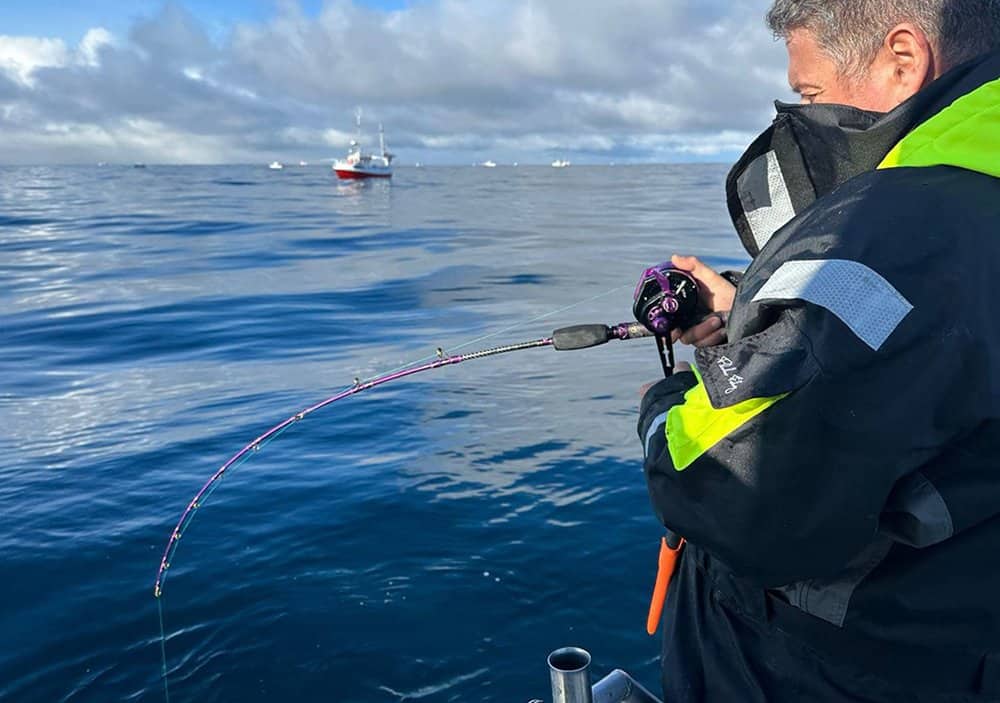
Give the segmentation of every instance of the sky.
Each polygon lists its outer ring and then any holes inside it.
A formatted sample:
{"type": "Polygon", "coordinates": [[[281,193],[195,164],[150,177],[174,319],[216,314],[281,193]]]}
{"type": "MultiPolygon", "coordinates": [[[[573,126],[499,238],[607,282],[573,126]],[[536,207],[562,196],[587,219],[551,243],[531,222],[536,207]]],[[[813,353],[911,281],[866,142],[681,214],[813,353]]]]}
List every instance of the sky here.
{"type": "Polygon", "coordinates": [[[383,124],[389,145],[401,163],[464,164],[484,161],[546,163],[558,158],[578,163],[731,162],[772,119],[774,99],[789,99],[784,48],[763,26],[767,0],[246,0],[35,0],[0,4],[0,164],[169,163],[265,163],[271,160],[325,162],[342,155],[353,135],[355,110],[363,110],[365,142],[375,143],[378,122],[383,124]]]}

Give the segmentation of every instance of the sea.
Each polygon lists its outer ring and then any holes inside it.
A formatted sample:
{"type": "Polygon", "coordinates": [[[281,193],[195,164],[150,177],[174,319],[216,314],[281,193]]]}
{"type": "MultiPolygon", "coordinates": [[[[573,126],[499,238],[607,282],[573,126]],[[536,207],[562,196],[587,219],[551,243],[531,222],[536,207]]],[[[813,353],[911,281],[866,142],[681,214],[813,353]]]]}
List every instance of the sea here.
{"type": "Polygon", "coordinates": [[[747,262],[725,210],[723,164],[626,166],[399,168],[391,181],[338,183],[328,166],[120,166],[0,167],[0,702],[35,703],[134,701],[383,703],[552,699],[546,657],[555,648],[578,645],[592,653],[594,680],[621,667],[658,693],[660,643],[644,631],[661,530],[648,502],[636,429],[639,387],[662,375],[653,341],[616,342],[582,352],[533,349],[443,367],[365,391],[316,411],[227,473],[184,531],[157,599],[153,585],[173,526],[198,490],[227,459],[268,428],[355,383],[427,359],[544,337],[563,325],[630,321],[632,290],[642,270],[677,253],[695,253],[717,268],[741,268],[747,262]]]}

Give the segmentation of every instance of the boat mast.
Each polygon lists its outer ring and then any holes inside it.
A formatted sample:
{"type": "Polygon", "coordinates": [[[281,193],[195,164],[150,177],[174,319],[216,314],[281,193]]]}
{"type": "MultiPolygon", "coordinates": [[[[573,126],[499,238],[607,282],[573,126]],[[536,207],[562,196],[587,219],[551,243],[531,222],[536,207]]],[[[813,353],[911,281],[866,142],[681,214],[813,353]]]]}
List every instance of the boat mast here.
{"type": "Polygon", "coordinates": [[[362,111],[360,107],[358,107],[355,112],[356,122],[356,135],[353,141],[352,146],[357,147],[360,151],[361,133],[361,125],[362,111]]]}

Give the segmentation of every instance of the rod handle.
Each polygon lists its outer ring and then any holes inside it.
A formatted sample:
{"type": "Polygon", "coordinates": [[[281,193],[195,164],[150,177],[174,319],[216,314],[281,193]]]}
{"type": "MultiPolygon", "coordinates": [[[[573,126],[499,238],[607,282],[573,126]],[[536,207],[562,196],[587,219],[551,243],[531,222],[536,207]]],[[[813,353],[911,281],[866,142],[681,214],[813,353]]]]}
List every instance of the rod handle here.
{"type": "Polygon", "coordinates": [[[611,327],[601,324],[585,324],[561,328],[554,331],[552,335],[554,348],[561,351],[583,349],[601,345],[613,338],[611,327]]]}

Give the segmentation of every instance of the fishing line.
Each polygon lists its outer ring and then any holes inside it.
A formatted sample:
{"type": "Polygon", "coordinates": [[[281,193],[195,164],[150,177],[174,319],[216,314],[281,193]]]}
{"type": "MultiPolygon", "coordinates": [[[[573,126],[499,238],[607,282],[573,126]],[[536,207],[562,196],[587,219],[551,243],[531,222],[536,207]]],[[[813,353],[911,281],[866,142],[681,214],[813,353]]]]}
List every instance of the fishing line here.
{"type": "MultiPolygon", "coordinates": [[[[352,385],[343,387],[339,392],[294,414],[255,438],[220,466],[186,506],[171,534],[161,559],[154,586],[154,597],[157,602],[160,632],[161,670],[166,702],[170,701],[166,650],[166,635],[163,613],[162,596],[166,575],[176,554],[179,541],[192,522],[195,515],[219,486],[224,476],[247,461],[291,427],[315,412],[333,403],[374,387],[419,373],[469,360],[478,359],[524,350],[552,346],[559,350],[578,349],[599,345],[612,339],[626,339],[648,336],[649,332],[636,323],[622,323],[616,326],[596,325],[582,325],[555,331],[552,336],[460,354],[447,355],[440,347],[435,354],[411,361],[363,380],[357,377],[352,385]]],[[[618,286],[604,292],[456,345],[451,350],[460,350],[582,306],[622,290],[629,286],[618,286]]]]}
{"type": "Polygon", "coordinates": [[[161,672],[161,678],[163,682],[164,689],[165,703],[170,703],[170,699],[168,681],[166,656],[165,641],[166,643],[165,633],[162,600],[158,596],[156,600],[157,604],[160,632],[161,672]]]}
{"type": "MultiPolygon", "coordinates": [[[[605,291],[591,297],[510,326],[502,328],[490,333],[450,347],[451,350],[458,350],[482,343],[506,333],[552,317],[597,300],[630,287],[626,284],[605,291]]],[[[408,362],[389,370],[381,372],[368,378],[372,378],[405,369],[411,366],[429,361],[438,357],[434,354],[408,362]]]]}

